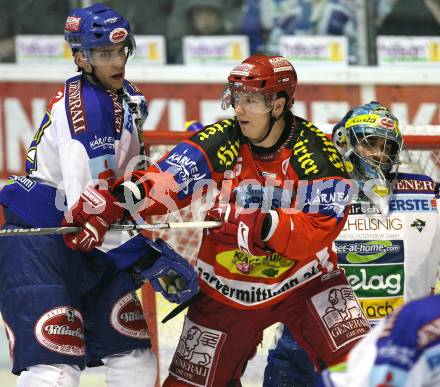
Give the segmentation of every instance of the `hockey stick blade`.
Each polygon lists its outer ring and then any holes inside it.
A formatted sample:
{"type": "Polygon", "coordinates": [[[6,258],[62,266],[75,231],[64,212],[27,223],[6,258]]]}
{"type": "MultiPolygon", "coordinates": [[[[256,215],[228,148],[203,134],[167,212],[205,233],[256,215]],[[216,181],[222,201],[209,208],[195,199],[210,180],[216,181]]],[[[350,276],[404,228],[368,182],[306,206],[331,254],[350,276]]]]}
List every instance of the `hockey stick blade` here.
{"type": "MultiPolygon", "coordinates": [[[[196,221],[192,222],[174,222],[164,223],[144,224],[140,225],[134,224],[122,224],[124,225],[114,224],[110,226],[109,231],[153,231],[165,229],[201,228],[213,228],[221,226],[222,223],[218,221],[196,221]]],[[[76,233],[80,231],[81,227],[50,227],[48,228],[33,228],[25,229],[21,228],[15,229],[6,229],[0,230],[0,237],[4,236],[27,235],[46,235],[61,234],[76,233]]]]}

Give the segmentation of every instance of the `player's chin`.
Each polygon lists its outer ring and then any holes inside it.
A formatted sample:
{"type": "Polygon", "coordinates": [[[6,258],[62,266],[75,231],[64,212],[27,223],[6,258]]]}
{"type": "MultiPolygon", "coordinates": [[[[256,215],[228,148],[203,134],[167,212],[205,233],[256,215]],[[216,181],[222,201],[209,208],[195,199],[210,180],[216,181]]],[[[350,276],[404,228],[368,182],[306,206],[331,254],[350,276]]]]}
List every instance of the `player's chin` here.
{"type": "Polygon", "coordinates": [[[123,86],[123,78],[119,79],[117,79],[111,78],[109,81],[109,85],[110,85],[112,90],[115,91],[116,91],[122,88],[123,86]]]}

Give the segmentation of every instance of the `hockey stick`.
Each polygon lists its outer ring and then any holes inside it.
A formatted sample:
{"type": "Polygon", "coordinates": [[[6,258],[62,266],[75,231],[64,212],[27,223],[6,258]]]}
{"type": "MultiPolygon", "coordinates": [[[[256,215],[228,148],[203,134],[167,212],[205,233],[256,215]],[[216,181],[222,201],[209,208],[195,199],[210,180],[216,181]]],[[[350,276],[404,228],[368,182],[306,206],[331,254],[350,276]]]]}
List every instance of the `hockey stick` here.
{"type": "MultiPolygon", "coordinates": [[[[109,231],[152,231],[166,229],[200,228],[212,228],[221,226],[222,223],[218,221],[196,221],[192,222],[173,222],[165,223],[143,224],[139,225],[135,224],[114,224],[110,226],[109,231]]],[[[50,228],[8,229],[0,230],[0,237],[4,236],[25,235],[40,235],[61,234],[76,233],[80,231],[81,227],[48,227],[50,228]]]]}

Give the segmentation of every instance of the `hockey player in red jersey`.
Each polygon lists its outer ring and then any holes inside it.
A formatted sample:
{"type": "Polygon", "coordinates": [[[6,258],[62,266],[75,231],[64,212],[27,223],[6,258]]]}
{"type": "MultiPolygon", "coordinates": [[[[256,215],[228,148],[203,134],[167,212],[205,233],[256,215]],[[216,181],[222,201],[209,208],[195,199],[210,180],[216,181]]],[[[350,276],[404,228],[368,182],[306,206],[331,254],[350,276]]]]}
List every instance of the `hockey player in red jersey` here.
{"type": "Polygon", "coordinates": [[[231,71],[222,101],[223,108],[233,107],[236,117],[209,125],[178,145],[145,172],[136,171],[114,192],[120,197],[120,189],[131,203],[146,198],[139,213],[143,216],[167,212],[167,201],[180,208],[190,203],[191,198],[210,188],[217,188],[222,193],[208,216],[225,222],[217,229],[205,231],[198,256],[197,266],[201,291],[190,305],[181,337],[164,386],[238,386],[248,360],[253,355],[265,328],[279,321],[284,322],[304,347],[317,367],[323,367],[339,362],[357,340],[365,335],[370,328],[342,271],[338,270],[331,244],[344,225],[350,198],[350,186],[342,159],[333,145],[322,132],[311,123],[290,113],[298,77],[292,64],[282,56],[252,55],[231,71]]]}

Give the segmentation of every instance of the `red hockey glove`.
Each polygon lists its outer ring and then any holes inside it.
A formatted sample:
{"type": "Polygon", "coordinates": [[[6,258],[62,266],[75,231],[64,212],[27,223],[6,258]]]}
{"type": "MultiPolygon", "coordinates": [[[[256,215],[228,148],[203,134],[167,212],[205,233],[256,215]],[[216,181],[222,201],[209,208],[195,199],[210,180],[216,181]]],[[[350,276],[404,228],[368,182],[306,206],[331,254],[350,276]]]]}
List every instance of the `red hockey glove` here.
{"type": "Polygon", "coordinates": [[[64,234],[64,240],[67,246],[74,250],[79,250],[89,252],[102,244],[106,232],[111,224],[119,220],[123,217],[123,208],[118,205],[115,199],[107,189],[100,189],[89,186],[85,190],[81,195],[76,205],[70,210],[71,224],[66,219],[66,214],[61,225],[65,226],[80,226],[81,230],[76,234],[64,234]]]}
{"type": "Polygon", "coordinates": [[[263,241],[263,236],[267,236],[271,227],[272,220],[271,213],[263,212],[259,209],[247,209],[231,204],[216,204],[212,209],[208,211],[208,217],[219,220],[223,220],[224,223],[219,227],[212,230],[213,234],[218,241],[228,244],[237,245],[239,249],[245,253],[255,256],[268,256],[272,253],[266,250],[265,244],[263,241]]]}

